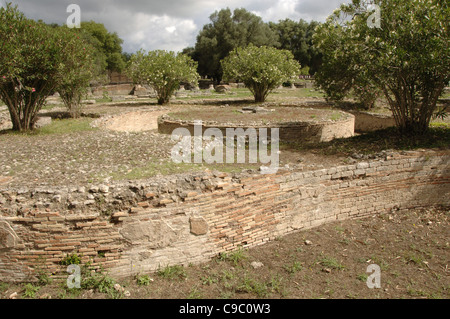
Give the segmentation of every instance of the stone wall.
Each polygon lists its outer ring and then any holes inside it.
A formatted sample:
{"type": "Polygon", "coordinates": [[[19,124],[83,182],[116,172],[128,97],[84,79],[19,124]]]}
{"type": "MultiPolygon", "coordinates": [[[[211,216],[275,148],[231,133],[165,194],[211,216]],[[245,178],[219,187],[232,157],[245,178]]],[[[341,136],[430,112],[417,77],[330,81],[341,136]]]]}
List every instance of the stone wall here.
{"type": "Polygon", "coordinates": [[[355,116],[355,132],[369,132],[383,129],[396,126],[395,120],[392,115],[380,114],[368,112],[358,111],[347,111],[351,113],[355,116]]]}
{"type": "MultiPolygon", "coordinates": [[[[344,138],[354,136],[355,119],[353,115],[347,113],[341,112],[344,116],[340,119],[335,121],[309,122],[273,123],[275,124],[261,126],[261,128],[269,128],[267,133],[270,138],[270,128],[279,128],[279,135],[280,141],[287,142],[300,140],[310,142],[325,142],[337,138],[344,138]]],[[[194,122],[174,119],[170,118],[167,114],[158,118],[158,129],[159,133],[170,134],[177,128],[187,128],[194,137],[194,122]]],[[[256,128],[258,133],[260,128],[256,125],[247,126],[231,124],[227,125],[202,123],[203,132],[209,128],[217,128],[221,130],[224,137],[226,136],[226,129],[231,127],[240,128],[246,130],[250,127],[256,128]]]]}
{"type": "Polygon", "coordinates": [[[128,84],[124,84],[110,85],[100,86],[92,88],[92,95],[96,97],[102,97],[105,92],[110,96],[119,95],[129,95],[133,91],[134,85],[129,83],[128,84]]]}
{"type": "Polygon", "coordinates": [[[112,277],[119,278],[152,271],[167,265],[203,262],[221,252],[263,244],[285,234],[339,220],[369,216],[394,210],[436,205],[450,206],[450,152],[417,152],[391,153],[383,159],[311,171],[279,170],[277,174],[269,175],[247,173],[233,174],[207,172],[152,179],[147,181],[73,188],[62,194],[56,189],[15,189],[1,190],[0,239],[0,280],[16,282],[34,280],[38,271],[44,271],[67,279],[66,267],[58,264],[69,253],[81,254],[83,262],[92,261],[94,266],[106,268],[112,277]],[[26,211],[20,210],[18,205],[34,200],[49,204],[38,208],[33,206],[26,211]],[[102,208],[117,207],[115,211],[105,212],[102,208]]]}

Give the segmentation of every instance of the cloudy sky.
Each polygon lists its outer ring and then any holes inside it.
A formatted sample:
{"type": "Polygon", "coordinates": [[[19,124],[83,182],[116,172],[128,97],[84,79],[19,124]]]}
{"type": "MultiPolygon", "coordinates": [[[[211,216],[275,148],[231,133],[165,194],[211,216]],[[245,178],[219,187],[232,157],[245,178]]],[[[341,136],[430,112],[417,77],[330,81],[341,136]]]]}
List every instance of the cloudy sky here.
{"type": "Polygon", "coordinates": [[[19,9],[28,17],[36,20],[41,19],[48,23],[64,24],[71,13],[67,13],[67,7],[71,4],[77,4],[81,10],[81,21],[93,20],[104,24],[110,32],[116,32],[124,40],[123,47],[124,52],[133,53],[141,48],[147,50],[162,49],[167,50],[180,51],[184,48],[195,44],[197,35],[204,25],[210,22],[208,17],[214,12],[227,7],[231,9],[244,8],[261,17],[266,22],[289,18],[293,20],[303,19],[307,21],[324,21],[329,14],[343,2],[348,2],[348,0],[210,0],[101,0],[94,1],[89,0],[0,0],[1,6],[8,2],[18,5],[19,9]]]}

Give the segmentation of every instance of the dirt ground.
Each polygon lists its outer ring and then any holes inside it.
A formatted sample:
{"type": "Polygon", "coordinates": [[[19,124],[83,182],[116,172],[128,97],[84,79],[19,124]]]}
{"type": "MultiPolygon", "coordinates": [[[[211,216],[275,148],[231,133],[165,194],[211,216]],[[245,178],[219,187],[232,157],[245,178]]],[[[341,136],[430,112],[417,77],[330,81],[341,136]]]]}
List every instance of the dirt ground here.
{"type": "Polygon", "coordinates": [[[169,111],[132,111],[130,112],[126,112],[113,117],[105,121],[101,126],[106,129],[115,131],[124,132],[138,132],[156,130],[158,129],[157,119],[160,116],[167,113],[169,111]]]}
{"type": "Polygon", "coordinates": [[[406,211],[397,211],[362,219],[337,222],[312,229],[296,232],[260,246],[218,256],[209,262],[198,265],[187,265],[183,267],[166,267],[155,273],[145,274],[111,283],[111,290],[100,294],[99,288],[81,289],[68,289],[63,282],[37,285],[31,298],[24,295],[31,290],[24,285],[11,285],[0,282],[0,297],[6,299],[13,295],[17,298],[88,299],[120,298],[131,299],[357,299],[448,299],[450,295],[449,209],[428,208],[406,211]],[[376,283],[370,275],[376,274],[367,267],[374,264],[379,266],[380,287],[369,288],[368,283],[376,283]]]}
{"type": "MultiPolygon", "coordinates": [[[[171,162],[171,150],[176,143],[169,134],[159,134],[157,130],[157,118],[163,114],[187,109],[185,105],[175,105],[164,107],[147,104],[116,104],[96,105],[85,108],[85,114],[101,114],[101,119],[82,118],[86,123],[97,128],[61,134],[42,134],[34,135],[12,134],[0,133],[0,185],[22,187],[66,185],[83,185],[87,183],[107,183],[113,180],[123,180],[131,178],[148,178],[163,172],[174,173],[181,172],[179,167],[171,162]]],[[[334,156],[325,156],[308,151],[304,152],[296,150],[282,149],[280,155],[280,165],[301,165],[304,169],[322,168],[343,163],[346,157],[334,156]]],[[[237,171],[245,169],[258,169],[260,164],[247,164],[240,166],[223,164],[210,168],[237,171]]]]}

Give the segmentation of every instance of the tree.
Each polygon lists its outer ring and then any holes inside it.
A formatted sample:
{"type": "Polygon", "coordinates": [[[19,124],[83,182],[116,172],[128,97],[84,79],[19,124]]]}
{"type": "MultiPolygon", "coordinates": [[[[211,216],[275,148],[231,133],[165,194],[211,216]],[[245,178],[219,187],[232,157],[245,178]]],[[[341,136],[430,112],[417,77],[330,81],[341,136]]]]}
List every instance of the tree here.
{"type": "Polygon", "coordinates": [[[310,24],[302,19],[297,22],[290,19],[284,19],[286,20],[281,20],[277,23],[269,22],[270,28],[278,35],[279,41],[277,48],[291,51],[293,54],[295,59],[303,66],[308,66],[309,68],[310,74],[314,74],[317,70],[321,60],[320,52],[314,47],[312,41],[315,28],[319,23],[311,20],[310,24]]]}
{"type": "Polygon", "coordinates": [[[264,102],[269,93],[283,83],[298,78],[301,69],[300,65],[294,58],[293,54],[287,50],[281,50],[270,47],[257,47],[251,44],[245,48],[238,48],[233,51],[221,62],[224,72],[224,78],[242,81],[254,96],[256,102],[264,102]]]}
{"type": "Polygon", "coordinates": [[[59,92],[61,97],[71,116],[77,119],[81,114],[82,105],[81,101],[83,97],[87,92],[91,81],[94,77],[96,75],[93,66],[95,61],[94,58],[96,52],[94,48],[80,37],[81,32],[76,29],[70,30],[65,27],[60,27],[64,29],[61,35],[64,36],[63,40],[66,44],[66,62],[63,68],[63,76],[56,90],[59,92]]]}
{"type": "Polygon", "coordinates": [[[120,72],[125,69],[126,65],[122,51],[122,46],[123,40],[115,33],[110,33],[103,24],[92,21],[81,23],[81,29],[93,39],[90,39],[91,44],[98,50],[99,57],[104,68],[109,72],[115,71],[120,72]]]}
{"type": "Polygon", "coordinates": [[[210,16],[211,23],[205,25],[197,37],[197,41],[195,47],[195,52],[191,52],[192,56],[198,61],[199,69],[199,73],[203,76],[208,76],[212,78],[217,82],[221,81],[223,72],[221,68],[220,61],[224,58],[234,49],[240,47],[245,47],[250,44],[258,46],[273,46],[277,44],[277,36],[261,18],[251,13],[244,9],[235,9],[233,12],[228,8],[217,11],[210,16]]]}
{"type": "Polygon", "coordinates": [[[426,132],[436,107],[437,101],[449,79],[450,58],[448,20],[450,14],[448,2],[439,0],[398,0],[370,1],[354,0],[349,5],[343,5],[330,16],[325,23],[318,28],[314,40],[317,46],[324,54],[322,67],[316,77],[319,84],[325,91],[346,91],[360,83],[366,83],[379,89],[387,100],[392,111],[398,128],[401,132],[419,134],[426,132]],[[374,2],[381,10],[381,27],[373,27],[372,20],[375,14],[369,8],[374,2]]]}
{"type": "Polygon", "coordinates": [[[197,63],[185,54],[176,54],[171,51],[169,52],[161,50],[151,51],[146,54],[142,49],[135,54],[132,55],[127,72],[136,84],[147,84],[152,86],[157,93],[158,100],[158,104],[162,105],[168,103],[172,95],[179,87],[181,82],[186,82],[196,84],[199,78],[197,71],[197,63]]]}
{"type": "Polygon", "coordinates": [[[0,97],[8,107],[14,130],[21,131],[32,130],[37,119],[37,115],[44,104],[47,97],[51,95],[66,76],[69,64],[74,62],[70,59],[76,58],[72,53],[84,45],[74,38],[75,34],[61,28],[53,28],[41,23],[28,19],[16,8],[9,3],[6,7],[0,9],[0,97]]]}

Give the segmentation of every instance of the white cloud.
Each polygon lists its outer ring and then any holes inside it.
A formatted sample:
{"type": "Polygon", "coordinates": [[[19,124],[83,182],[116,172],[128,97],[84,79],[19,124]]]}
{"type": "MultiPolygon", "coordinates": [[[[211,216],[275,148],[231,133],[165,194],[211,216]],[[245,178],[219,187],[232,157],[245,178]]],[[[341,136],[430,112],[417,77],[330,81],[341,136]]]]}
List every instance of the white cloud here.
{"type": "Polygon", "coordinates": [[[293,20],[299,20],[299,14],[295,10],[299,0],[280,0],[277,2],[271,2],[271,6],[260,11],[254,11],[252,12],[262,17],[264,21],[271,21],[275,22],[289,18],[293,20]]]}
{"type": "Polygon", "coordinates": [[[297,4],[295,9],[298,13],[303,19],[308,20],[313,19],[317,21],[323,21],[337,8],[343,3],[351,2],[351,0],[327,0],[323,1],[319,0],[300,0],[297,4]]]}
{"type": "Polygon", "coordinates": [[[216,11],[228,7],[232,10],[236,8],[244,8],[262,17],[264,21],[276,21],[288,18],[295,20],[300,19],[322,21],[338,7],[341,2],[347,2],[351,0],[224,0],[127,0],[101,0],[95,1],[85,0],[7,0],[19,5],[19,9],[28,17],[36,20],[41,19],[49,23],[65,23],[68,16],[66,9],[69,4],[76,3],[81,7],[82,21],[93,20],[103,24],[111,32],[116,32],[124,40],[123,49],[127,52],[134,52],[140,48],[147,50],[162,49],[179,51],[188,46],[194,46],[197,35],[205,23],[209,23],[209,16],[216,11]]]}
{"type": "Polygon", "coordinates": [[[170,17],[166,15],[161,16],[151,15],[141,13],[135,16],[135,23],[122,32],[127,35],[127,42],[124,46],[125,51],[134,52],[141,48],[145,50],[161,49],[165,50],[180,51],[184,48],[190,45],[190,44],[197,34],[197,27],[193,20],[170,17]]]}
{"type": "Polygon", "coordinates": [[[176,27],[174,26],[169,26],[171,27],[167,27],[164,29],[168,32],[172,34],[173,33],[176,31],[176,27]]]}

